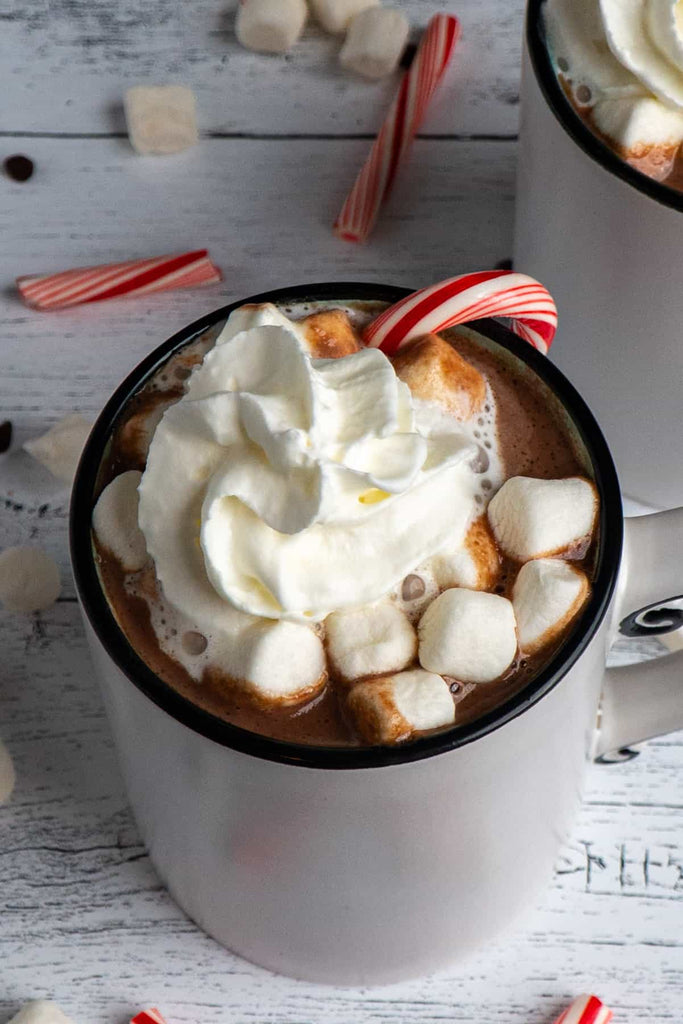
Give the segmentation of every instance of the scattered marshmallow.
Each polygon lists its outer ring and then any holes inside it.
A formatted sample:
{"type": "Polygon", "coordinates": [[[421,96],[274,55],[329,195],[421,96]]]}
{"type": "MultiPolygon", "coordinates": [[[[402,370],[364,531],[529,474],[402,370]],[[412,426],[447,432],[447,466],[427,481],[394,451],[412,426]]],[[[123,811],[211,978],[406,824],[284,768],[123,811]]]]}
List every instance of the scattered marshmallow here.
{"type": "Polygon", "coordinates": [[[64,1014],[56,1003],[46,1000],[35,1000],[26,1003],[14,1017],[7,1024],[73,1024],[72,1020],[64,1014]]]}
{"type": "Polygon", "coordinates": [[[525,563],[519,572],[513,588],[513,606],[518,628],[519,645],[523,651],[532,653],[552,642],[567,626],[583,606],[589,592],[589,583],[584,573],[561,559],[537,559],[525,563]]]}
{"type": "Polygon", "coordinates": [[[241,0],[238,8],[235,26],[237,39],[245,48],[259,52],[270,53],[283,53],[290,49],[299,38],[303,30],[308,12],[305,0],[241,0]]]}
{"type": "Polygon", "coordinates": [[[314,15],[317,20],[326,31],[333,34],[342,34],[347,30],[351,21],[359,12],[378,5],[379,0],[309,0],[314,15]]]}
{"type": "Polygon", "coordinates": [[[419,640],[419,659],[422,666],[429,671],[452,677],[463,682],[482,683],[490,682],[501,676],[514,660],[518,648],[513,604],[505,598],[484,592],[456,588],[444,591],[427,609],[418,626],[419,640]]]}
{"type": "Polygon", "coordinates": [[[61,591],[61,585],[58,567],[52,558],[40,548],[19,546],[7,548],[0,553],[0,602],[7,611],[28,613],[48,608],[56,601],[61,591]]]}
{"type": "Polygon", "coordinates": [[[10,753],[4,744],[0,739],[0,805],[6,802],[12,794],[16,779],[13,762],[10,753]]]}
{"type": "Polygon", "coordinates": [[[373,675],[395,673],[406,667],[415,657],[417,644],[415,632],[404,613],[389,601],[354,609],[334,612],[325,619],[327,649],[334,676],[347,683],[373,675]]]}
{"type": "Polygon", "coordinates": [[[594,485],[587,480],[579,477],[551,480],[522,477],[512,477],[505,482],[488,505],[488,516],[496,540],[505,553],[514,559],[524,562],[532,559],[566,552],[589,537],[593,529],[598,507],[598,499],[594,485]]]}
{"type": "Polygon", "coordinates": [[[380,78],[390,74],[396,70],[407,42],[410,29],[408,20],[400,11],[381,7],[370,7],[357,14],[350,23],[345,41],[340,52],[339,59],[343,67],[369,78],[380,78]]]}
{"type": "Polygon", "coordinates": [[[481,373],[461,356],[448,342],[434,334],[428,334],[401,348],[392,361],[397,376],[406,383],[415,397],[436,403],[460,421],[468,420],[481,410],[486,398],[486,383],[481,373]]]}
{"type": "Polygon", "coordinates": [[[308,350],[312,358],[339,358],[359,351],[362,346],[359,338],[347,314],[342,309],[329,309],[310,315],[299,322],[299,326],[303,331],[308,350]]]}
{"type": "Polygon", "coordinates": [[[393,744],[410,738],[417,732],[439,728],[452,724],[455,719],[455,706],[449,686],[441,676],[419,669],[357,684],[351,691],[348,698],[348,708],[358,731],[363,739],[369,743],[393,744]]]}
{"type": "Polygon", "coordinates": [[[324,686],[327,678],[324,649],[321,640],[309,627],[284,620],[261,620],[246,629],[239,639],[239,649],[230,651],[231,657],[218,660],[230,665],[232,671],[253,697],[263,704],[292,704],[314,697],[324,686]]]}
{"type": "Polygon", "coordinates": [[[472,523],[465,538],[464,544],[451,548],[447,547],[435,555],[430,562],[434,576],[440,588],[463,587],[473,590],[489,590],[493,587],[500,568],[500,557],[485,516],[481,516],[472,523]]]}
{"type": "Polygon", "coordinates": [[[22,447],[55,476],[69,483],[73,481],[82,451],[91,429],[91,424],[79,414],[70,414],[60,420],[45,434],[39,437],[25,442],[22,447]]]}
{"type": "Polygon", "coordinates": [[[195,95],[189,87],[177,85],[161,86],[135,86],[126,91],[124,105],[128,135],[132,146],[140,155],[165,155],[184,151],[198,142],[195,95]]]}
{"type": "Polygon", "coordinates": [[[144,566],[148,558],[145,539],[138,525],[138,488],[142,474],[136,470],[129,470],[114,478],[103,490],[93,511],[92,523],[98,542],[115,557],[125,572],[136,572],[144,566]]]}

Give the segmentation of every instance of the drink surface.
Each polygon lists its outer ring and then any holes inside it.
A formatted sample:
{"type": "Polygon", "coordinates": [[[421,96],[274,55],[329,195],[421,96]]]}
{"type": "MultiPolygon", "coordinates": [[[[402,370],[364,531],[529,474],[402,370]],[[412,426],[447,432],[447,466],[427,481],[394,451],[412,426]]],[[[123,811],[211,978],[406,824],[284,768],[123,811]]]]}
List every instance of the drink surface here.
{"type": "Polygon", "coordinates": [[[558,79],[569,102],[591,131],[623,160],[638,171],[676,191],[683,191],[683,20],[676,0],[645,0],[638,4],[627,4],[619,0],[547,0],[542,9],[549,52],[558,79]]]}
{"type": "MultiPolygon", "coordinates": [[[[165,599],[151,560],[135,572],[127,572],[105,546],[95,540],[96,558],[102,586],[117,621],[132,647],[157,675],[185,697],[212,714],[255,733],[298,743],[327,746],[360,745],[368,739],[360,735],[348,710],[349,683],[338,672],[333,658],[327,657],[327,681],[311,698],[288,704],[264,700],[249,692],[216,663],[207,662],[200,673],[191,667],[207,657],[207,637],[185,616],[179,617],[165,599]]],[[[451,346],[484,377],[495,412],[496,437],[486,441],[486,417],[479,419],[482,443],[480,451],[486,461],[483,485],[492,492],[499,487],[486,453],[499,453],[503,478],[526,477],[552,480],[591,475],[558,403],[539,379],[524,371],[472,331],[460,328],[443,334],[451,346]]],[[[100,489],[124,472],[145,469],[150,441],[164,411],[184,397],[190,375],[212,349],[222,324],[176,353],[130,401],[114,433],[100,476],[100,489]]],[[[445,675],[453,697],[457,725],[469,722],[497,707],[524,687],[553,656],[577,624],[571,618],[541,650],[517,653],[510,665],[496,680],[475,684],[445,675]]],[[[426,610],[426,596],[433,598],[445,588],[417,566],[387,596],[414,627],[426,610]]],[[[495,570],[486,590],[510,599],[521,563],[499,550],[495,570]]],[[[590,581],[594,571],[595,537],[567,555],[590,581]]],[[[343,309],[357,329],[382,310],[380,305],[349,303],[343,309]]],[[[296,320],[332,307],[339,308],[339,302],[283,307],[283,313],[296,320]]],[[[329,648],[325,620],[310,626],[329,648]]],[[[417,652],[404,669],[419,669],[417,652]]],[[[490,530],[483,524],[484,541],[490,544],[490,530]]]]}

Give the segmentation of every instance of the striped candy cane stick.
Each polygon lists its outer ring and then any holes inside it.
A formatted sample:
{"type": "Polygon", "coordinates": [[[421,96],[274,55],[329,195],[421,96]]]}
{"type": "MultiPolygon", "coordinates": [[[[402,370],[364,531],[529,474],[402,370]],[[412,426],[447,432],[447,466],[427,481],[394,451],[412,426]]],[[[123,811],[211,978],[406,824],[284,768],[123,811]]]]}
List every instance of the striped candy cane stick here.
{"type": "Polygon", "coordinates": [[[554,1024],[609,1024],[613,1016],[613,1012],[594,995],[582,995],[576,998],[571,1006],[560,1015],[554,1024]]]}
{"type": "Polygon", "coordinates": [[[371,347],[378,347],[390,356],[410,340],[428,333],[437,333],[450,327],[484,317],[511,317],[513,331],[545,354],[553,339],[557,325],[557,312],[554,301],[545,287],[531,277],[509,271],[494,270],[461,275],[441,282],[413,293],[390,307],[368,326],[364,334],[365,343],[371,347]]]}
{"type": "Polygon", "coordinates": [[[404,158],[423,119],[432,96],[450,60],[460,33],[460,25],[456,17],[440,14],[432,18],[423,36],[413,62],[404,75],[399,90],[367,159],[356,180],[334,225],[335,234],[344,239],[357,242],[365,241],[373,227],[381,205],[389,193],[399,166],[404,158]]]}
{"type": "Polygon", "coordinates": [[[59,273],[40,276],[24,276],[17,279],[16,284],[22,299],[32,308],[40,310],[53,310],[122,296],[133,297],[174,289],[215,283],[221,281],[221,272],[212,262],[206,249],[121,263],[79,268],[59,273]]]}
{"type": "Polygon", "coordinates": [[[157,1008],[149,1008],[149,1009],[142,1011],[130,1020],[130,1024],[167,1024],[157,1008]]]}

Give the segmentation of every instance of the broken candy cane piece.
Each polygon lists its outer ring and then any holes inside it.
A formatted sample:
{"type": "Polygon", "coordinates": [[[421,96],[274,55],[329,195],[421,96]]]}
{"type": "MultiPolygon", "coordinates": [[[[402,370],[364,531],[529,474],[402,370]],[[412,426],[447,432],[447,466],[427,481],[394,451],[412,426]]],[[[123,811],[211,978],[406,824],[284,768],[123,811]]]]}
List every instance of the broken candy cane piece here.
{"type": "Polygon", "coordinates": [[[212,263],[207,249],[120,263],[78,268],[63,272],[47,275],[21,276],[16,281],[17,289],[25,303],[34,309],[46,311],[119,297],[134,297],[169,290],[218,283],[222,278],[220,270],[212,263]]]}
{"type": "Polygon", "coordinates": [[[157,1008],[153,1007],[139,1013],[131,1019],[130,1024],[166,1024],[165,1020],[157,1008]]]}

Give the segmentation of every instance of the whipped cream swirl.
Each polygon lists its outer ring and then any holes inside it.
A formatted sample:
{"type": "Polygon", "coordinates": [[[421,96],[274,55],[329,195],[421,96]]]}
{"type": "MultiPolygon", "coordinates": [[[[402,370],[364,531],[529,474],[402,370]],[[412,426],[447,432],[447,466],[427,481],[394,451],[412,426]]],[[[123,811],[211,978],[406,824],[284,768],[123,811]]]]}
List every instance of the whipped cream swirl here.
{"type": "Polygon", "coordinates": [[[154,434],[140,488],[139,521],[167,601],[196,621],[216,618],[217,603],[264,618],[319,622],[335,609],[368,603],[387,593],[410,571],[447,543],[461,542],[478,509],[477,445],[470,429],[432,405],[414,400],[386,357],[377,349],[365,349],[341,359],[311,360],[301,329],[270,305],[235,311],[214,347],[191,375],[185,396],[166,411],[154,434]]]}

